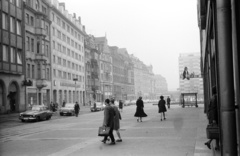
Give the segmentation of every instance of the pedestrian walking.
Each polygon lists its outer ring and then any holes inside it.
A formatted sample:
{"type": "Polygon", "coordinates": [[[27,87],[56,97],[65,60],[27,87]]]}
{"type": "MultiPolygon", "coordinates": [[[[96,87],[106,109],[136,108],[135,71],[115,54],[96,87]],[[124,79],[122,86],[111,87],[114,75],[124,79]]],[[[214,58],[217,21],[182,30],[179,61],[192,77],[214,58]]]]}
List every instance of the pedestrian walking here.
{"type": "Polygon", "coordinates": [[[115,105],[114,100],[115,99],[111,99],[111,102],[110,100],[111,105],[114,109],[115,113],[114,122],[114,126],[113,130],[115,130],[118,137],[119,138],[115,141],[118,142],[122,142],[121,136],[119,131],[120,127],[120,120],[122,119],[121,116],[121,115],[119,111],[117,106],[115,105]]]}
{"type": "Polygon", "coordinates": [[[79,111],[80,111],[80,107],[77,101],[74,106],[74,109],[76,117],[78,117],[79,111]]]}
{"type": "Polygon", "coordinates": [[[139,98],[136,103],[137,109],[136,107],[136,112],[134,116],[137,117],[138,117],[137,122],[142,122],[142,117],[147,117],[147,115],[144,111],[144,104],[142,98],[143,97],[139,97],[139,98]]]}
{"type": "Polygon", "coordinates": [[[170,105],[171,99],[169,97],[168,95],[167,102],[168,109],[170,109],[170,105]]]}
{"type": "Polygon", "coordinates": [[[166,110],[167,112],[165,104],[166,104],[166,103],[163,96],[160,96],[160,101],[159,99],[158,105],[159,111],[158,111],[161,115],[161,119],[160,119],[162,122],[162,114],[165,121],[166,120],[165,115],[166,110]]]}
{"type": "Polygon", "coordinates": [[[119,109],[122,113],[123,109],[123,101],[121,100],[119,100],[119,109]]]}
{"type": "MultiPolygon", "coordinates": [[[[107,99],[106,98],[105,103],[106,106],[104,110],[104,115],[103,126],[108,127],[110,127],[109,136],[111,138],[111,142],[110,145],[114,145],[115,143],[115,139],[113,133],[114,125],[114,121],[115,113],[114,108],[110,106],[110,101],[111,100],[107,99]]],[[[106,143],[108,136],[105,136],[103,140],[101,141],[104,143],[106,143]]]]}
{"type": "Polygon", "coordinates": [[[66,107],[65,106],[66,103],[64,99],[63,102],[62,107],[66,107]]]}

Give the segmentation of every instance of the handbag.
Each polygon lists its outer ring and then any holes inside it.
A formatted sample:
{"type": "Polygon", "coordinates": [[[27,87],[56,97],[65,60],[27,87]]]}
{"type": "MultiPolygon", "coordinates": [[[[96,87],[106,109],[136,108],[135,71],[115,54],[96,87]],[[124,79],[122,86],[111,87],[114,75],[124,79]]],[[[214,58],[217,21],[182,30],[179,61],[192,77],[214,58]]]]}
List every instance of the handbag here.
{"type": "Polygon", "coordinates": [[[209,139],[219,139],[219,128],[217,124],[208,124],[206,130],[208,140],[209,139]]]}
{"type": "Polygon", "coordinates": [[[99,136],[108,136],[110,131],[110,127],[102,126],[100,128],[99,126],[98,135],[99,136]]]}

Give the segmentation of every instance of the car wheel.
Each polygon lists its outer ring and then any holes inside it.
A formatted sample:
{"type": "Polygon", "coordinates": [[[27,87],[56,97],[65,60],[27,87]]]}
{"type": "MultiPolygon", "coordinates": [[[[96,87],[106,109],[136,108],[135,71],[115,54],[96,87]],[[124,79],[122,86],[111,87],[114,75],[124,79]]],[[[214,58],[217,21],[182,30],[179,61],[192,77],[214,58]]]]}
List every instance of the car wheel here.
{"type": "Polygon", "coordinates": [[[51,116],[49,116],[48,115],[47,120],[51,119],[51,116]]]}
{"type": "Polygon", "coordinates": [[[36,119],[37,123],[38,122],[40,121],[40,117],[38,116],[36,119]]]}
{"type": "Polygon", "coordinates": [[[60,112],[60,116],[63,116],[62,112],[61,114],[60,112]]]}
{"type": "Polygon", "coordinates": [[[20,121],[25,122],[25,120],[23,119],[20,121]]]}

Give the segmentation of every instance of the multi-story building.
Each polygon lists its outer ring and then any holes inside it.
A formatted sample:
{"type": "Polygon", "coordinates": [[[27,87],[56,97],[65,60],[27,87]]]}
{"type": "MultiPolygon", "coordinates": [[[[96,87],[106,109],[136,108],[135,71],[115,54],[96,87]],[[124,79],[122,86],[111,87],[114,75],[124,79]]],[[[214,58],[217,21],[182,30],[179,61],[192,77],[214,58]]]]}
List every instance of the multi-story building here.
{"type": "Polygon", "coordinates": [[[118,52],[122,57],[122,62],[121,66],[123,66],[123,77],[122,94],[122,99],[125,100],[134,100],[135,98],[134,78],[134,66],[126,48],[120,48],[119,47],[118,52]]]}
{"type": "Polygon", "coordinates": [[[134,91],[134,81],[133,64],[126,49],[124,48],[119,48],[115,46],[114,46],[109,47],[109,48],[112,54],[113,64],[113,96],[114,96],[116,100],[132,100],[135,98],[134,91]]]}
{"type": "Polygon", "coordinates": [[[135,96],[136,98],[140,96],[141,96],[145,99],[151,99],[155,98],[155,90],[154,92],[155,84],[154,75],[152,71],[152,67],[151,65],[149,66],[146,65],[141,61],[137,58],[135,56],[131,55],[131,58],[134,65],[134,80],[135,92],[135,96]]]}
{"type": "Polygon", "coordinates": [[[24,6],[25,28],[25,43],[26,63],[25,61],[26,69],[26,98],[27,104],[35,105],[44,104],[50,104],[51,80],[51,61],[50,32],[50,28],[51,22],[49,17],[50,7],[48,3],[44,0],[27,0],[24,6]]]}
{"type": "Polygon", "coordinates": [[[81,104],[85,103],[85,80],[84,46],[84,39],[83,26],[81,23],[81,17],[76,18],[76,14],[69,14],[65,7],[65,3],[59,3],[58,0],[48,0],[51,6],[50,18],[52,22],[51,27],[51,47],[52,53],[51,57],[52,61],[52,84],[53,96],[52,100],[62,105],[63,100],[70,103],[77,101],[81,104]]]}
{"type": "Polygon", "coordinates": [[[198,98],[203,98],[203,79],[201,78],[200,59],[200,53],[181,53],[179,56],[179,82],[180,86],[179,88],[181,93],[197,93],[198,98]],[[182,74],[183,74],[185,68],[187,68],[189,75],[193,75],[188,79],[189,78],[183,78],[182,74]]]}
{"type": "Polygon", "coordinates": [[[154,76],[155,82],[155,93],[157,98],[159,98],[160,95],[163,95],[167,93],[168,91],[168,85],[165,77],[162,76],[157,74],[157,75],[154,76]]]}
{"type": "Polygon", "coordinates": [[[24,84],[25,76],[24,78],[25,69],[25,65],[24,34],[24,25],[23,4],[23,0],[0,0],[0,15],[1,19],[0,26],[0,114],[5,113],[22,111],[26,109],[25,100],[25,88],[24,84]]]}
{"type": "Polygon", "coordinates": [[[105,37],[96,37],[95,39],[95,43],[98,48],[98,49],[100,53],[100,79],[102,95],[102,100],[109,98],[113,96],[112,91],[113,78],[112,69],[112,58],[111,54],[109,50],[107,38],[105,37]]]}
{"type": "Polygon", "coordinates": [[[90,35],[85,35],[85,40],[84,44],[85,50],[85,80],[86,98],[86,102],[90,104],[94,102],[95,101],[100,102],[102,96],[100,88],[100,77],[99,58],[100,54],[95,44],[95,40],[94,36],[90,35]]]}

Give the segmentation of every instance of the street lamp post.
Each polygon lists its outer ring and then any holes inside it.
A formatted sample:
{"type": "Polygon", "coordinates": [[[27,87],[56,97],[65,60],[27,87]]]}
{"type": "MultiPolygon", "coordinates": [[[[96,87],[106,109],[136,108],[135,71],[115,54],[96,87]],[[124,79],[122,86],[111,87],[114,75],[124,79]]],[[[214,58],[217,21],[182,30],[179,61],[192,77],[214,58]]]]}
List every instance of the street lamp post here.
{"type": "Polygon", "coordinates": [[[73,78],[73,81],[75,81],[75,96],[73,97],[75,97],[74,101],[76,102],[76,87],[77,89],[76,81],[78,81],[78,79],[77,78],[73,78]]]}

